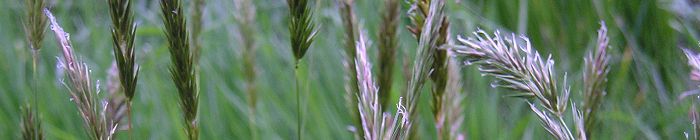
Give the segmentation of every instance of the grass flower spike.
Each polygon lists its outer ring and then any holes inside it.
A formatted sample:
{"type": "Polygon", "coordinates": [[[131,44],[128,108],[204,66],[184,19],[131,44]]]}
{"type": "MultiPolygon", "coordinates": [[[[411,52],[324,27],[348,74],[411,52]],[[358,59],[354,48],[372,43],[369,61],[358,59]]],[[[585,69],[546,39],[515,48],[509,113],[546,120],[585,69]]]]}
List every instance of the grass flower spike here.
{"type": "Polygon", "coordinates": [[[584,93],[583,112],[583,116],[585,119],[586,136],[590,137],[593,130],[595,130],[596,118],[598,110],[603,102],[603,98],[607,93],[606,91],[607,77],[609,70],[609,65],[608,65],[610,57],[607,53],[608,43],[607,28],[604,22],[601,21],[601,26],[598,33],[597,43],[595,49],[588,53],[585,59],[583,80],[584,84],[583,93],[584,93]]]}
{"type": "Polygon", "coordinates": [[[390,113],[382,113],[382,107],[379,103],[379,98],[378,87],[376,86],[374,78],[371,71],[371,65],[367,51],[368,41],[364,34],[360,33],[359,35],[359,39],[356,43],[356,49],[357,51],[355,61],[355,67],[357,72],[358,86],[359,92],[356,97],[358,101],[357,105],[360,116],[364,139],[367,140],[382,140],[407,139],[408,137],[409,120],[408,118],[410,113],[406,112],[406,108],[402,105],[402,101],[400,99],[397,107],[397,111],[393,118],[392,118],[390,113]]]}
{"type": "Polygon", "coordinates": [[[139,68],[135,63],[134,40],[136,28],[131,10],[131,0],[108,0],[109,9],[112,22],[112,28],[111,32],[113,41],[113,51],[118,70],[120,83],[123,92],[126,98],[127,116],[129,119],[128,128],[131,128],[131,103],[136,92],[137,82],[139,72],[139,68]]]}
{"type": "Polygon", "coordinates": [[[434,55],[438,50],[438,44],[440,44],[440,33],[445,19],[443,15],[444,13],[444,8],[445,4],[443,0],[435,0],[430,2],[428,13],[423,22],[416,22],[423,25],[416,25],[421,27],[418,44],[418,50],[412,71],[412,75],[410,79],[406,95],[407,99],[407,108],[409,113],[411,113],[407,131],[411,131],[413,122],[415,121],[416,110],[421,91],[426,78],[427,78],[433,68],[433,63],[436,62],[434,55]]]}
{"type": "Polygon", "coordinates": [[[68,77],[68,84],[64,83],[64,84],[69,90],[71,101],[75,103],[85,124],[84,124],[92,139],[107,140],[112,139],[117,126],[113,127],[109,126],[105,118],[106,105],[101,105],[104,107],[100,107],[97,97],[99,86],[94,86],[90,76],[90,71],[85,63],[75,58],[70,41],[70,37],[68,33],[64,32],[63,28],[59,25],[56,19],[48,9],[44,9],[44,13],[48,18],[51,24],[51,28],[54,32],[59,45],[60,50],[63,54],[63,60],[59,62],[61,67],[66,73],[68,77]]]}
{"type": "MultiPolygon", "coordinates": [[[[539,118],[546,130],[556,138],[561,140],[578,139],[571,131],[563,119],[564,113],[568,104],[570,94],[566,80],[566,75],[562,85],[558,86],[557,78],[554,71],[554,62],[551,58],[543,59],[537,51],[532,48],[528,38],[524,36],[516,37],[515,35],[507,36],[502,36],[498,31],[492,36],[481,30],[474,33],[475,38],[464,39],[460,37],[459,40],[463,45],[456,45],[453,49],[457,55],[463,56],[466,60],[466,65],[477,65],[481,73],[495,77],[496,79],[492,84],[493,87],[501,87],[521,92],[511,95],[528,99],[535,98],[541,106],[547,110],[542,110],[534,104],[529,102],[531,108],[539,118]]],[[[575,116],[575,120],[582,119],[575,116]]]]}
{"type": "Polygon", "coordinates": [[[198,103],[199,94],[196,73],[194,65],[194,58],[189,41],[186,23],[181,1],[179,0],[161,0],[161,9],[163,16],[163,21],[165,25],[165,31],[168,42],[168,48],[171,55],[171,61],[173,65],[170,68],[171,76],[177,89],[180,100],[180,106],[182,110],[187,137],[191,140],[198,139],[198,129],[197,125],[198,103]]]}

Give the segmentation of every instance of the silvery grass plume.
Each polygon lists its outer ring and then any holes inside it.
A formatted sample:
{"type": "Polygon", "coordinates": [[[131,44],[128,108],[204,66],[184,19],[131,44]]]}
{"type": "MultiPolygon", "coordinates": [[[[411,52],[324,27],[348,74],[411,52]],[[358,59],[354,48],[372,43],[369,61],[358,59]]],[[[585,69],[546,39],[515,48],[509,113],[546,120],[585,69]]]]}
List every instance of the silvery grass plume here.
{"type": "Polygon", "coordinates": [[[34,111],[31,106],[32,105],[26,104],[21,107],[22,118],[21,119],[21,126],[20,126],[22,134],[22,139],[25,140],[42,140],[44,139],[42,129],[38,129],[41,127],[41,122],[36,119],[36,114],[34,114],[34,111]]]}
{"type": "Polygon", "coordinates": [[[194,57],[190,46],[185,18],[182,8],[182,4],[180,0],[161,0],[161,9],[163,16],[163,22],[165,25],[165,32],[168,42],[168,46],[171,56],[171,61],[174,65],[170,67],[171,76],[179,93],[180,105],[183,114],[184,124],[186,128],[186,134],[190,140],[198,139],[197,117],[198,109],[198,99],[199,95],[197,79],[194,63],[194,57]]]}
{"type": "Polygon", "coordinates": [[[63,60],[59,61],[60,65],[60,68],[64,70],[68,76],[69,84],[63,83],[69,91],[71,97],[71,101],[75,103],[78,108],[79,112],[92,139],[107,140],[111,140],[116,129],[116,127],[109,127],[105,117],[106,105],[100,107],[100,103],[98,103],[97,95],[99,94],[99,81],[95,87],[94,87],[89,75],[90,71],[85,63],[78,59],[76,59],[70,41],[70,36],[61,28],[56,19],[48,9],[44,9],[44,13],[48,18],[50,22],[51,28],[55,34],[56,39],[58,42],[60,49],[63,54],[63,60]]]}
{"type": "Polygon", "coordinates": [[[345,31],[345,37],[344,41],[345,45],[344,52],[345,50],[345,57],[343,63],[346,69],[345,82],[345,86],[346,92],[345,96],[347,104],[347,106],[350,110],[349,115],[352,117],[354,125],[354,129],[350,129],[350,131],[356,131],[353,133],[359,134],[360,136],[364,135],[363,131],[363,127],[361,127],[361,120],[358,115],[360,115],[358,111],[354,109],[358,102],[357,97],[359,93],[357,75],[357,71],[354,67],[356,66],[355,60],[357,55],[356,45],[356,38],[358,30],[356,19],[353,9],[353,0],[341,0],[338,2],[340,14],[343,22],[343,26],[345,31]]]}
{"type": "MultiPolygon", "coordinates": [[[[435,118],[437,119],[440,111],[443,100],[448,79],[447,76],[447,49],[437,49],[432,53],[430,55],[434,60],[431,66],[429,75],[433,84],[432,93],[433,97],[432,104],[432,111],[435,118]]],[[[416,38],[421,38],[422,26],[425,26],[425,20],[429,15],[428,5],[431,3],[435,3],[437,1],[425,0],[420,0],[416,1],[413,1],[411,8],[409,11],[409,17],[411,20],[412,25],[407,28],[413,33],[416,38]]],[[[441,18],[440,26],[436,26],[438,33],[430,35],[435,39],[435,44],[427,47],[434,48],[439,48],[447,43],[449,22],[448,24],[447,16],[444,15],[443,11],[439,11],[439,16],[434,18],[441,18]]],[[[440,9],[444,8],[443,4],[440,9]]]]}
{"type": "MultiPolygon", "coordinates": [[[[700,101],[700,96],[696,95],[699,93],[698,89],[694,89],[696,90],[689,91],[681,95],[681,99],[687,96],[693,96],[693,101],[691,101],[692,105],[691,109],[689,113],[691,114],[691,119],[693,127],[693,134],[694,132],[693,138],[696,140],[700,139],[700,123],[699,125],[700,118],[700,111],[698,111],[698,105],[697,105],[700,101]]],[[[690,79],[696,82],[700,82],[700,54],[694,52],[688,49],[683,48],[683,50],[688,59],[688,64],[691,68],[691,72],[689,73],[690,79]]],[[[700,85],[697,86],[700,87],[700,85]]]]}
{"type": "MultiPolygon", "coordinates": [[[[42,10],[46,6],[46,2],[43,0],[25,0],[25,15],[23,23],[26,38],[32,53],[32,78],[33,76],[32,84],[33,100],[34,108],[26,108],[34,110],[26,110],[28,111],[33,111],[33,113],[29,112],[24,113],[30,113],[32,118],[27,118],[22,120],[24,124],[35,124],[38,126],[27,126],[22,130],[31,129],[36,129],[27,132],[34,132],[41,133],[40,121],[37,116],[38,114],[38,76],[37,69],[39,58],[39,52],[42,46],[41,43],[44,38],[45,29],[47,25],[47,18],[43,15],[42,10]]],[[[42,139],[39,134],[35,134],[33,139],[42,139]]]]}
{"type": "Polygon", "coordinates": [[[445,18],[443,18],[444,2],[443,0],[435,0],[430,2],[430,7],[424,23],[422,26],[418,44],[416,57],[413,68],[406,95],[407,97],[407,107],[410,114],[408,125],[407,133],[411,131],[411,127],[414,121],[416,121],[416,111],[418,100],[420,96],[420,92],[427,77],[433,69],[433,62],[435,62],[433,55],[437,50],[440,38],[439,35],[445,18]]]}
{"type": "Polygon", "coordinates": [[[462,103],[464,100],[464,96],[461,88],[462,86],[460,70],[460,67],[456,60],[448,58],[448,72],[447,70],[448,79],[446,89],[444,96],[440,97],[441,103],[440,108],[437,108],[436,115],[436,128],[438,132],[438,139],[443,140],[463,140],[465,136],[462,132],[461,126],[464,120],[462,103]]]}
{"type": "Polygon", "coordinates": [[[382,108],[388,108],[392,88],[394,67],[396,62],[396,55],[398,43],[397,33],[397,29],[399,22],[399,13],[400,9],[399,4],[399,0],[384,0],[384,6],[385,8],[382,14],[382,22],[379,33],[379,48],[378,46],[379,71],[378,75],[379,79],[378,85],[383,88],[379,88],[379,98],[382,108]]]}
{"type": "Polygon", "coordinates": [[[356,96],[358,100],[357,105],[361,120],[363,135],[366,140],[383,140],[406,139],[408,135],[405,133],[409,122],[407,116],[406,108],[401,105],[401,99],[397,106],[398,110],[395,116],[392,119],[390,113],[382,113],[382,107],[379,103],[379,99],[378,88],[374,82],[371,70],[371,64],[368,57],[366,48],[369,44],[364,34],[360,34],[356,47],[357,51],[355,61],[355,67],[357,72],[358,86],[359,92],[356,96]]]}
{"type": "Polygon", "coordinates": [[[202,20],[204,5],[205,5],[204,0],[192,0],[191,7],[191,20],[192,20],[190,37],[192,42],[191,42],[193,47],[192,49],[193,53],[195,66],[198,66],[200,58],[201,46],[202,48],[200,41],[200,35],[202,31],[202,26],[203,18],[202,20]]]}
{"type": "MultiPolygon", "coordinates": [[[[511,96],[519,97],[527,99],[536,99],[541,107],[545,107],[544,111],[528,100],[528,103],[539,118],[546,130],[557,139],[563,140],[576,139],[585,139],[584,133],[576,136],[571,131],[563,119],[570,93],[566,81],[566,76],[564,76],[564,81],[560,87],[566,87],[560,91],[554,70],[554,61],[550,57],[543,59],[536,50],[532,48],[528,38],[524,36],[516,37],[514,34],[509,37],[503,36],[497,30],[493,37],[482,30],[479,30],[473,33],[476,38],[465,39],[461,37],[458,39],[463,45],[456,45],[452,48],[456,55],[459,55],[466,59],[466,65],[477,65],[481,73],[495,77],[496,79],[492,84],[493,87],[500,87],[517,91],[522,93],[512,94],[511,96]]],[[[579,116],[579,111],[572,107],[574,115],[579,116]]],[[[581,117],[574,117],[576,123],[580,121],[581,117]]],[[[576,126],[577,130],[584,126],[576,126]]],[[[585,130],[578,130],[579,133],[585,130]]]]}
{"type": "Polygon", "coordinates": [[[301,99],[298,73],[298,69],[300,61],[310,47],[315,37],[316,33],[315,25],[312,20],[312,12],[307,0],[287,0],[288,7],[290,12],[290,17],[288,26],[290,34],[291,47],[295,60],[295,72],[297,104],[297,133],[298,139],[302,139],[302,122],[301,99]]]}
{"type": "Polygon", "coordinates": [[[118,70],[118,74],[122,90],[126,98],[127,116],[129,119],[128,128],[131,128],[131,100],[132,102],[136,91],[139,68],[135,62],[134,41],[136,26],[134,23],[134,18],[131,9],[131,0],[107,0],[112,23],[112,30],[111,30],[113,42],[113,51],[118,70]]]}
{"type": "Polygon", "coordinates": [[[610,58],[607,53],[608,42],[607,29],[604,22],[601,20],[601,26],[598,31],[597,46],[590,52],[588,54],[584,60],[584,76],[583,74],[584,90],[583,115],[585,119],[586,136],[590,138],[592,130],[595,130],[596,120],[596,114],[603,101],[603,97],[607,94],[606,90],[607,80],[609,69],[608,63],[610,58]]]}
{"type": "Polygon", "coordinates": [[[251,0],[234,0],[235,12],[233,14],[237,22],[239,33],[240,39],[238,40],[242,43],[239,44],[243,46],[243,70],[245,77],[245,88],[247,93],[248,103],[250,128],[253,135],[253,139],[257,139],[257,132],[255,127],[256,119],[255,112],[257,104],[257,93],[255,84],[256,78],[256,60],[255,62],[256,54],[256,46],[255,39],[256,33],[254,25],[256,12],[255,6],[251,0]]]}

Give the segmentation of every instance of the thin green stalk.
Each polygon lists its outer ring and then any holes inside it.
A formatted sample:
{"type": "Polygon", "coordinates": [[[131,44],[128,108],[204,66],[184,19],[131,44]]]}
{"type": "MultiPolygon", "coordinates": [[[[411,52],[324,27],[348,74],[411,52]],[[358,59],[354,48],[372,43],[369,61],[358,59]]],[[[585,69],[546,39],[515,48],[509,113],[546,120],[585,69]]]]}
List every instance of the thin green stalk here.
{"type": "Polygon", "coordinates": [[[37,110],[39,109],[38,102],[38,80],[37,65],[39,60],[38,53],[39,49],[35,50],[32,50],[32,93],[34,97],[33,98],[34,109],[29,108],[31,109],[29,110],[34,112],[34,114],[31,119],[38,125],[33,127],[38,134],[36,135],[34,140],[40,140],[44,138],[41,138],[42,137],[40,123],[41,123],[39,119],[39,118],[35,116],[38,115],[39,111],[37,110]]]}
{"type": "Polygon", "coordinates": [[[299,91],[299,78],[298,69],[300,61],[304,56],[311,45],[314,39],[317,32],[315,28],[315,25],[312,20],[312,12],[310,6],[308,6],[308,0],[287,0],[290,16],[288,27],[290,34],[290,46],[292,50],[295,60],[295,71],[297,103],[298,129],[298,139],[302,139],[302,132],[301,130],[303,122],[300,101],[301,95],[299,91]]]}
{"type": "Polygon", "coordinates": [[[300,61],[298,60],[296,61],[295,62],[294,74],[295,78],[296,94],[297,114],[297,132],[298,140],[301,140],[302,136],[302,127],[303,121],[302,117],[303,115],[301,109],[301,100],[300,89],[299,82],[300,84],[299,75],[299,69],[298,71],[300,61]]]}

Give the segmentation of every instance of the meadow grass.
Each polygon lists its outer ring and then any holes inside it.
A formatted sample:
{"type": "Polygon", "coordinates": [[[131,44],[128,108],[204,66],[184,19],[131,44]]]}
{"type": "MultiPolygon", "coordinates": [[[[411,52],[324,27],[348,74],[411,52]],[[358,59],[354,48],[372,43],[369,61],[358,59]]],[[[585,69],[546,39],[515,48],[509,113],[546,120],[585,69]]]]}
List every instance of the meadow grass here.
{"type": "MultiPolygon", "coordinates": [[[[449,19],[450,38],[470,33],[479,27],[488,31],[500,30],[505,34],[526,35],[532,42],[532,46],[542,54],[552,54],[559,83],[563,82],[564,71],[568,73],[567,80],[571,86],[571,98],[578,108],[583,108],[585,59],[597,45],[596,30],[600,28],[599,20],[606,20],[608,41],[609,69],[606,94],[597,110],[596,124],[589,139],[683,139],[686,131],[692,139],[693,126],[688,114],[692,107],[691,100],[675,98],[698,85],[688,75],[690,70],[684,61],[680,47],[695,51],[697,42],[693,15],[693,3],[682,4],[687,8],[673,8],[679,1],[668,2],[655,0],[626,1],[490,0],[447,0],[444,13],[449,19]]],[[[248,105],[243,54],[244,50],[243,42],[234,38],[238,34],[235,2],[221,0],[205,0],[201,40],[200,79],[201,91],[198,120],[201,139],[295,139],[297,132],[296,96],[290,88],[294,86],[294,74],[289,70],[294,59],[289,48],[288,15],[287,3],[279,0],[251,0],[256,9],[253,38],[257,39],[255,55],[257,97],[256,124],[258,136],[252,136],[249,127],[248,105]]],[[[310,1],[318,36],[305,56],[299,72],[302,90],[309,96],[304,96],[304,139],[353,139],[346,126],[353,123],[344,99],[343,49],[344,31],[337,1],[310,1]]],[[[135,96],[132,134],[135,139],[187,139],[178,102],[177,89],[166,69],[171,66],[167,38],[164,34],[159,1],[133,1],[134,22],[139,25],[134,43],[140,76],[135,96]]],[[[461,67],[461,86],[464,99],[460,104],[464,121],[460,127],[465,139],[553,139],[539,122],[539,118],[522,99],[503,97],[514,91],[489,86],[495,78],[481,75],[477,67],[461,67]]],[[[27,13],[22,1],[0,1],[0,40],[5,46],[0,52],[0,94],[0,124],[0,139],[21,139],[21,107],[26,99],[32,98],[32,89],[32,54],[24,34],[23,22],[27,13]]],[[[70,31],[75,52],[93,70],[91,78],[105,82],[114,60],[110,28],[111,24],[107,1],[75,0],[48,3],[66,31],[70,31]]],[[[57,47],[43,47],[37,56],[38,90],[40,94],[36,105],[45,139],[90,139],[78,110],[65,94],[69,92],[58,80],[66,74],[55,67],[61,52],[57,47]]],[[[411,24],[405,13],[411,7],[399,0],[400,11],[397,22],[397,50],[391,98],[385,110],[395,113],[397,100],[407,88],[419,43],[405,27],[411,24]]],[[[385,1],[365,1],[356,0],[353,5],[355,14],[367,32],[366,39],[376,41],[367,46],[368,60],[376,66],[371,68],[378,81],[382,75],[380,63],[381,30],[384,22],[385,1]]],[[[432,111],[432,81],[426,79],[416,110],[417,122],[412,127],[421,139],[438,139],[438,133],[432,111]]],[[[570,102],[563,116],[572,130],[576,124],[569,116],[573,116],[570,102]]],[[[183,1],[183,10],[189,17],[191,9],[190,2],[183,1]]],[[[41,45],[54,45],[55,39],[47,38],[41,45]]],[[[404,96],[401,101],[405,106],[408,97],[404,96]]],[[[127,139],[125,132],[119,139],[127,139]]],[[[107,83],[100,87],[105,92],[107,83]]],[[[110,94],[99,94],[105,98],[110,94]]],[[[381,91],[386,86],[378,86],[381,91]]]]}

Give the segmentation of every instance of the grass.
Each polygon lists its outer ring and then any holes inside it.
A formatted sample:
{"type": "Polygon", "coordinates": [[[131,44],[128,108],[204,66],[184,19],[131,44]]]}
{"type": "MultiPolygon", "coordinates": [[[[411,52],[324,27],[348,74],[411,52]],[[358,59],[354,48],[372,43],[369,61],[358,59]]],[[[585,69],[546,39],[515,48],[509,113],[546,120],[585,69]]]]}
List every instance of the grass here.
{"type": "Polygon", "coordinates": [[[235,1],[236,9],[234,13],[238,26],[239,33],[240,39],[240,45],[244,47],[242,55],[243,55],[243,64],[245,79],[245,89],[247,93],[249,112],[250,124],[249,128],[251,129],[253,135],[253,139],[257,139],[257,132],[255,110],[256,112],[258,98],[256,86],[256,77],[257,72],[256,65],[256,41],[254,37],[256,32],[254,24],[256,19],[255,14],[255,5],[249,0],[239,0],[235,1]]]}
{"type": "Polygon", "coordinates": [[[110,15],[112,19],[112,36],[114,44],[113,49],[116,65],[118,69],[120,83],[125,99],[127,111],[127,116],[129,119],[127,128],[132,128],[131,113],[131,106],[134,95],[135,95],[138,81],[139,69],[135,62],[134,41],[136,29],[136,25],[134,23],[134,18],[132,12],[130,0],[111,0],[108,1],[110,9],[110,15]]]}
{"type": "Polygon", "coordinates": [[[165,27],[165,31],[168,41],[168,48],[171,55],[171,61],[172,65],[170,68],[171,76],[174,83],[178,90],[178,94],[180,99],[180,105],[187,136],[191,140],[199,139],[198,121],[197,120],[199,95],[197,76],[194,63],[196,63],[192,51],[189,40],[189,36],[181,1],[177,0],[162,0],[160,1],[163,20],[165,27]]]}
{"type": "Polygon", "coordinates": [[[368,41],[365,34],[360,31],[356,45],[356,51],[355,66],[358,83],[357,84],[359,90],[358,95],[356,95],[358,101],[357,106],[360,116],[363,132],[362,136],[367,140],[394,139],[407,139],[410,135],[408,134],[409,122],[408,113],[403,106],[401,100],[397,106],[398,109],[393,118],[391,116],[392,113],[386,112],[382,112],[382,107],[379,101],[379,97],[378,86],[375,84],[367,51],[368,41]]]}
{"type": "Polygon", "coordinates": [[[607,52],[609,40],[607,33],[607,28],[604,22],[601,21],[601,26],[598,32],[597,45],[594,50],[591,50],[584,60],[585,71],[583,75],[584,88],[583,92],[585,97],[583,103],[583,117],[584,117],[586,137],[591,137],[591,132],[597,128],[596,125],[597,120],[596,113],[601,112],[597,110],[603,103],[604,97],[607,93],[606,91],[607,79],[609,71],[609,65],[610,57],[607,52]]]}
{"type": "MultiPolygon", "coordinates": [[[[41,120],[39,120],[37,116],[39,113],[37,108],[38,106],[38,84],[39,76],[37,70],[39,58],[39,52],[42,46],[41,44],[44,38],[45,29],[47,24],[47,19],[42,15],[42,10],[46,5],[45,1],[41,0],[26,0],[24,1],[26,17],[24,17],[23,25],[26,38],[32,53],[32,88],[33,98],[31,101],[35,107],[32,109],[30,104],[25,105],[23,112],[23,139],[43,139],[43,131],[41,127],[41,120]]],[[[26,102],[30,102],[28,99],[25,98],[26,102]]]]}
{"type": "MultiPolygon", "coordinates": [[[[495,77],[496,79],[491,85],[494,87],[499,87],[508,89],[519,92],[508,96],[521,97],[527,99],[534,99],[540,102],[536,102],[546,110],[544,111],[529,101],[528,102],[532,110],[539,118],[544,128],[555,138],[560,140],[581,139],[586,139],[584,132],[583,127],[576,127],[578,135],[576,135],[563,119],[569,100],[570,92],[565,75],[562,83],[557,82],[557,78],[554,72],[554,62],[551,58],[543,59],[537,50],[533,49],[527,36],[520,36],[517,39],[513,33],[510,37],[501,35],[498,30],[492,36],[482,30],[474,33],[474,38],[467,39],[461,38],[458,40],[465,46],[459,46],[455,48],[455,53],[464,56],[466,60],[464,64],[471,65],[477,65],[483,74],[495,77]],[[556,85],[561,83],[561,87],[556,85]]],[[[573,105],[572,108],[575,122],[582,122],[579,112],[573,105]]]]}
{"type": "MultiPolygon", "coordinates": [[[[418,101],[420,99],[421,91],[426,79],[432,70],[433,63],[437,61],[433,56],[437,51],[437,47],[440,42],[439,35],[444,20],[443,13],[445,1],[439,0],[430,2],[428,13],[423,20],[425,22],[416,22],[420,25],[416,25],[414,29],[409,29],[413,32],[419,29],[420,35],[416,36],[419,40],[416,57],[412,71],[412,75],[409,81],[408,90],[405,96],[407,97],[407,107],[409,114],[409,120],[405,134],[410,134],[415,121],[416,122],[418,101]]],[[[417,19],[421,19],[421,16],[414,16],[414,21],[422,21],[417,19]]],[[[421,5],[413,5],[417,7],[421,5]]]]}
{"type": "Polygon", "coordinates": [[[397,32],[400,17],[399,13],[400,9],[398,0],[386,0],[384,3],[384,9],[382,12],[382,21],[378,37],[379,39],[378,53],[379,65],[379,71],[378,76],[379,78],[378,85],[383,88],[379,88],[380,99],[380,103],[382,106],[382,108],[388,108],[389,100],[392,96],[392,84],[394,83],[393,72],[395,71],[394,68],[397,62],[396,60],[398,49],[397,50],[398,44],[397,32]]]}
{"type": "Polygon", "coordinates": [[[356,17],[353,8],[354,0],[344,0],[337,3],[339,4],[338,9],[340,13],[345,34],[343,42],[344,44],[343,48],[344,52],[343,64],[345,68],[345,88],[346,92],[344,96],[345,96],[349,112],[348,114],[351,116],[354,123],[352,127],[355,129],[353,133],[360,135],[356,137],[362,137],[364,131],[361,124],[361,120],[359,112],[355,111],[355,107],[358,103],[357,97],[359,93],[359,88],[357,76],[357,69],[355,68],[356,64],[355,60],[357,55],[357,49],[356,51],[357,44],[356,39],[358,31],[359,26],[356,20],[356,17]]]}
{"type": "Polygon", "coordinates": [[[310,47],[315,37],[316,33],[315,25],[312,20],[312,15],[308,0],[287,0],[289,11],[289,22],[288,26],[290,34],[290,42],[295,62],[294,72],[295,70],[296,88],[297,112],[297,138],[301,140],[303,132],[302,130],[303,126],[303,113],[301,103],[301,96],[299,82],[299,65],[306,52],[310,47]]]}
{"type": "Polygon", "coordinates": [[[70,35],[65,32],[51,12],[47,9],[44,9],[44,13],[50,21],[51,29],[54,33],[58,44],[57,46],[62,50],[63,58],[58,67],[63,70],[67,75],[69,83],[62,83],[69,90],[71,102],[74,102],[78,109],[84,123],[84,125],[92,139],[107,140],[112,139],[116,126],[109,126],[104,114],[107,107],[101,107],[97,96],[99,93],[99,81],[95,86],[90,77],[90,71],[86,63],[84,63],[75,56],[70,40],[70,35]]]}
{"type": "MultiPolygon", "coordinates": [[[[609,39],[607,52],[610,57],[607,89],[596,115],[597,129],[593,130],[590,139],[683,139],[686,131],[693,138],[693,126],[689,114],[692,107],[691,98],[676,98],[697,85],[688,75],[691,70],[685,61],[681,47],[697,52],[697,45],[693,12],[682,12],[690,16],[676,14],[678,10],[693,10],[693,3],[684,4],[690,8],[671,8],[671,3],[655,0],[626,1],[490,0],[447,0],[444,14],[449,18],[451,39],[468,34],[479,28],[489,31],[499,30],[504,33],[529,36],[533,48],[544,54],[552,54],[558,83],[562,83],[565,71],[571,88],[571,99],[578,108],[583,108],[585,58],[595,47],[600,20],[605,20],[609,39]]],[[[200,90],[198,124],[201,139],[229,138],[234,139],[255,139],[250,131],[243,54],[246,48],[238,38],[236,5],[233,1],[207,0],[203,9],[202,44],[199,71],[200,90]]],[[[345,84],[343,70],[345,33],[337,1],[310,1],[318,35],[304,57],[300,70],[300,88],[304,92],[304,139],[353,139],[347,126],[353,123],[343,96],[345,84]]],[[[294,75],[291,71],[294,59],[289,48],[288,15],[287,3],[279,0],[251,0],[256,9],[252,38],[256,40],[255,58],[257,98],[256,115],[257,139],[296,139],[296,103],[294,91],[294,75]]],[[[139,79],[134,102],[132,134],[134,139],[186,139],[177,90],[166,69],[171,66],[167,38],[164,34],[159,1],[133,1],[134,22],[138,25],[134,42],[136,61],[139,66],[139,79]]],[[[464,120],[460,128],[466,139],[553,139],[541,125],[538,117],[522,99],[506,97],[512,90],[490,87],[493,77],[481,75],[477,67],[461,66],[461,86],[464,99],[460,104],[464,120]]],[[[0,139],[21,139],[21,107],[26,99],[32,99],[32,53],[24,33],[25,1],[0,1],[0,40],[4,45],[0,52],[0,98],[0,139]]],[[[48,3],[64,29],[70,32],[75,54],[92,69],[91,77],[102,82],[100,97],[109,97],[107,79],[114,60],[110,29],[112,25],[107,1],[75,0],[48,3]]],[[[61,54],[58,47],[42,47],[37,64],[39,98],[36,106],[46,139],[90,139],[76,107],[67,96],[68,91],[58,80],[66,74],[55,68],[61,54]]],[[[400,0],[396,32],[397,44],[396,63],[387,112],[396,112],[395,106],[407,87],[409,79],[403,73],[412,73],[418,42],[405,27],[411,24],[405,11],[411,7],[400,0]]],[[[377,83],[381,78],[379,51],[385,1],[366,1],[354,0],[353,11],[367,33],[367,53],[379,91],[386,88],[377,83]]],[[[438,139],[438,134],[432,111],[432,81],[426,79],[416,110],[417,121],[412,125],[419,139],[438,139]]],[[[569,102],[564,119],[572,130],[575,126],[569,102]]],[[[183,10],[190,22],[191,2],[183,1],[183,10]]],[[[46,37],[41,46],[55,46],[55,37],[46,37]]],[[[126,131],[116,131],[117,139],[128,139],[126,131]]],[[[402,102],[405,106],[408,97],[403,96],[402,102]]]]}

